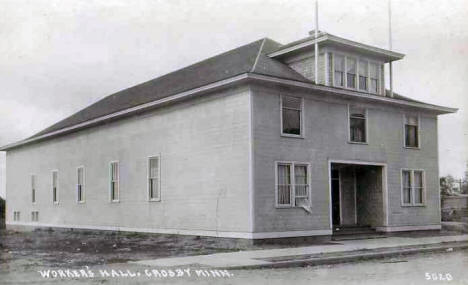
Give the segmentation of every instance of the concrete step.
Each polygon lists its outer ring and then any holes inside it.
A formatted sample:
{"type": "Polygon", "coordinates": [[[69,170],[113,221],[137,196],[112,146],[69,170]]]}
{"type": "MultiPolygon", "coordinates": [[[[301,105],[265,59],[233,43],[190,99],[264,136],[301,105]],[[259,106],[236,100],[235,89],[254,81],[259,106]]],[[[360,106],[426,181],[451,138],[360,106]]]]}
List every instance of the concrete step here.
{"type": "Polygon", "coordinates": [[[340,241],[355,240],[370,239],[385,238],[387,237],[383,234],[372,232],[373,233],[358,234],[338,235],[333,235],[331,238],[332,241],[340,241]]]}

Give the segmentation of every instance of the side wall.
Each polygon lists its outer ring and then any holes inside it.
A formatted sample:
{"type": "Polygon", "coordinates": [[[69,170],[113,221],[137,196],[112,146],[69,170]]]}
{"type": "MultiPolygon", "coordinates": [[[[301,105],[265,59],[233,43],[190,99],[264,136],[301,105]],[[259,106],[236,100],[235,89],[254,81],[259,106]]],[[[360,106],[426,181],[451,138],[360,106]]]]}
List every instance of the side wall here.
{"type": "Polygon", "coordinates": [[[253,89],[253,113],[254,181],[254,226],[255,232],[288,231],[314,231],[318,234],[330,229],[329,160],[338,161],[373,162],[386,165],[387,197],[388,216],[383,226],[401,227],[406,226],[440,226],[440,214],[438,176],[437,122],[435,115],[386,105],[366,103],[334,98],[328,96],[266,86],[257,86],[253,89]],[[311,192],[312,214],[300,208],[275,208],[275,161],[298,161],[311,163],[311,192]],[[304,97],[304,138],[281,137],[280,132],[280,94],[304,97]],[[424,207],[402,207],[401,202],[401,168],[425,169],[426,202],[424,207]],[[348,142],[348,103],[357,103],[368,109],[368,144],[353,144],[348,142]],[[405,112],[420,114],[420,131],[421,149],[407,149],[403,147],[403,118],[405,112]]]}
{"type": "Polygon", "coordinates": [[[249,194],[250,108],[250,90],[246,87],[194,99],[136,116],[9,151],[7,155],[8,166],[7,181],[8,205],[7,224],[42,225],[107,229],[128,229],[155,232],[237,237],[241,237],[251,231],[249,194]],[[161,202],[148,202],[147,180],[148,156],[161,155],[161,202]],[[116,203],[109,202],[109,161],[120,161],[120,201],[116,203]],[[85,203],[77,204],[76,183],[78,166],[85,166],[85,203]],[[52,201],[52,173],[54,169],[58,170],[59,180],[59,202],[56,206],[52,201]],[[30,174],[35,174],[37,178],[37,202],[32,205],[30,174]],[[39,223],[31,222],[31,211],[39,211],[39,223]],[[13,211],[21,211],[21,221],[13,222],[13,211]]]}

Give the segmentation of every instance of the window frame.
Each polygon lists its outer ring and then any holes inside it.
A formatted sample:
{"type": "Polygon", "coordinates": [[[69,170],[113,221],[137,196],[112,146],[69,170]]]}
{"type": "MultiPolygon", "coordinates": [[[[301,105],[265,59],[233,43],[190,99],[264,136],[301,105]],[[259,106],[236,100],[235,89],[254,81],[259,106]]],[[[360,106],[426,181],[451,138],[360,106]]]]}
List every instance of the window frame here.
{"type": "Polygon", "coordinates": [[[149,156],[147,159],[147,197],[149,202],[161,202],[161,156],[159,155],[152,155],[154,156],[149,156]],[[151,159],[157,159],[158,161],[158,198],[153,198],[151,197],[150,186],[150,179],[152,179],[150,176],[150,163],[151,159]]]}
{"type": "Polygon", "coordinates": [[[402,168],[400,172],[401,188],[401,207],[425,207],[426,205],[426,179],[425,170],[423,169],[416,169],[402,168]],[[422,193],[421,197],[422,203],[416,203],[415,200],[416,195],[415,194],[416,188],[414,184],[414,173],[417,172],[421,172],[421,177],[422,193]],[[406,171],[410,173],[410,203],[405,203],[404,200],[404,182],[403,175],[404,171],[406,171]]]}
{"type": "Polygon", "coordinates": [[[85,203],[86,199],[85,198],[85,176],[86,178],[85,171],[85,167],[82,165],[76,168],[76,191],[76,200],[78,204],[82,204],[85,203]],[[82,200],[79,200],[79,172],[80,168],[82,171],[82,175],[81,194],[82,200]]]}
{"type": "Polygon", "coordinates": [[[348,128],[348,138],[347,142],[351,144],[357,144],[368,145],[369,143],[368,121],[368,109],[367,107],[363,107],[365,110],[365,142],[352,141],[351,138],[351,114],[350,110],[352,106],[352,104],[347,104],[347,108],[348,128]]]}
{"type": "Polygon", "coordinates": [[[52,194],[52,201],[54,205],[58,205],[59,203],[59,173],[58,169],[55,169],[51,170],[51,176],[52,194]],[[56,175],[56,183],[55,198],[54,196],[54,172],[56,175]],[[56,198],[56,200],[53,199],[56,198]]]}
{"type": "Polygon", "coordinates": [[[333,76],[329,81],[332,87],[340,88],[349,90],[353,90],[370,94],[378,95],[382,96],[382,92],[381,87],[383,83],[383,76],[381,68],[384,64],[383,62],[375,60],[370,58],[339,51],[331,50],[328,52],[331,53],[332,57],[333,64],[330,65],[333,70],[329,73],[333,76]],[[347,82],[347,58],[354,58],[356,61],[356,88],[349,88],[347,82]],[[340,56],[344,58],[344,77],[343,86],[335,85],[335,59],[336,55],[340,56]],[[367,62],[367,90],[359,89],[359,62],[363,61],[367,62]],[[377,75],[378,79],[377,84],[377,92],[370,91],[370,65],[374,63],[377,67],[377,75]]]}
{"type": "Polygon", "coordinates": [[[280,97],[280,127],[281,135],[282,137],[299,138],[304,138],[305,134],[304,133],[304,98],[302,97],[294,96],[285,94],[281,94],[280,97]],[[296,98],[301,100],[300,110],[300,117],[299,115],[300,121],[300,135],[284,133],[283,130],[283,97],[291,97],[296,98]]]}
{"type": "Polygon", "coordinates": [[[296,198],[295,193],[296,189],[295,176],[295,166],[306,166],[307,172],[307,176],[308,196],[308,204],[307,206],[311,207],[312,201],[311,196],[311,165],[309,162],[291,161],[275,161],[275,178],[275,208],[281,209],[286,208],[301,208],[301,206],[296,205],[296,198]],[[279,197],[278,196],[279,191],[278,190],[278,167],[281,165],[289,165],[290,167],[291,186],[290,195],[290,204],[279,204],[278,201],[279,197]]]}
{"type": "Polygon", "coordinates": [[[120,163],[118,160],[114,160],[109,162],[109,199],[110,203],[119,203],[120,201],[120,163]],[[113,183],[112,176],[112,166],[113,164],[117,164],[117,186],[118,184],[117,191],[117,195],[116,193],[117,199],[112,199],[112,181],[113,183]]]}
{"type": "Polygon", "coordinates": [[[421,137],[420,135],[421,131],[421,125],[420,114],[412,114],[404,113],[403,116],[403,147],[407,149],[421,149],[421,137]],[[417,141],[418,143],[416,147],[412,146],[407,146],[406,143],[406,123],[407,117],[411,117],[412,116],[417,118],[417,141]]]}
{"type": "Polygon", "coordinates": [[[39,220],[39,211],[35,210],[36,211],[31,211],[31,222],[38,222],[39,220]]]}

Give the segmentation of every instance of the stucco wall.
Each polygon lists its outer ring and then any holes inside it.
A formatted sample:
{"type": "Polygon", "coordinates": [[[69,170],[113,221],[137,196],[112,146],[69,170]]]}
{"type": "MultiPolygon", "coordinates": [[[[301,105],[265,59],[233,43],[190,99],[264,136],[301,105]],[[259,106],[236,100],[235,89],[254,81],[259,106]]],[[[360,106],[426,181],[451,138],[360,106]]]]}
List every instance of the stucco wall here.
{"type": "Polygon", "coordinates": [[[334,98],[318,94],[305,93],[275,87],[257,86],[253,88],[253,137],[255,182],[254,180],[255,231],[276,231],[326,229],[330,229],[330,204],[328,160],[363,161],[387,164],[388,212],[388,226],[419,225],[429,225],[440,224],[438,180],[437,125],[436,115],[420,113],[421,149],[404,149],[403,144],[403,114],[410,110],[379,104],[360,103],[368,109],[368,127],[369,139],[368,144],[352,144],[347,142],[348,136],[347,100],[334,98]],[[312,214],[298,208],[275,209],[275,176],[274,161],[302,161],[311,163],[312,189],[312,214]],[[280,94],[304,97],[304,138],[280,137],[280,94]],[[401,168],[425,169],[426,175],[426,205],[422,207],[401,207],[401,168]]]}
{"type": "Polygon", "coordinates": [[[8,178],[7,183],[8,203],[7,222],[13,223],[13,211],[21,211],[21,223],[31,223],[31,211],[39,211],[39,224],[68,225],[114,226],[136,228],[248,232],[250,228],[249,211],[249,148],[250,130],[249,126],[250,96],[247,87],[195,99],[140,115],[16,149],[8,152],[8,178]],[[147,202],[147,157],[160,154],[161,160],[161,202],[147,202]],[[120,203],[109,203],[109,161],[120,161],[120,203]],[[76,203],[76,167],[85,165],[85,204],[76,203]],[[55,168],[59,173],[59,205],[54,205],[52,201],[51,172],[55,168]],[[37,177],[37,204],[31,204],[30,176],[33,172],[37,177]]]}

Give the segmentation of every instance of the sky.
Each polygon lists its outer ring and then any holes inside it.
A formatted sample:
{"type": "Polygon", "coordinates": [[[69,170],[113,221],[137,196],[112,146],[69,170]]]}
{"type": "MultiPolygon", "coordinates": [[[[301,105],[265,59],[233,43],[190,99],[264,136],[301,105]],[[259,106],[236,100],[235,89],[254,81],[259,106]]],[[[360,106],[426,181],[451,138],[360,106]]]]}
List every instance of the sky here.
{"type": "MultiPolygon", "coordinates": [[[[292,0],[237,0],[233,1],[205,0],[190,1],[126,0],[0,0],[0,124],[0,145],[11,143],[31,135],[112,93],[151,79],[220,53],[267,36],[281,43],[286,43],[305,37],[314,27],[314,1],[292,0]]],[[[394,63],[394,91],[403,95],[430,103],[459,108],[458,113],[439,117],[439,151],[441,175],[463,176],[468,158],[468,0],[437,0],[392,0],[392,33],[394,50],[406,54],[404,59],[394,63]]],[[[387,1],[367,0],[321,0],[319,4],[319,28],[324,31],[353,40],[384,48],[388,48],[388,12],[387,1]]]]}

